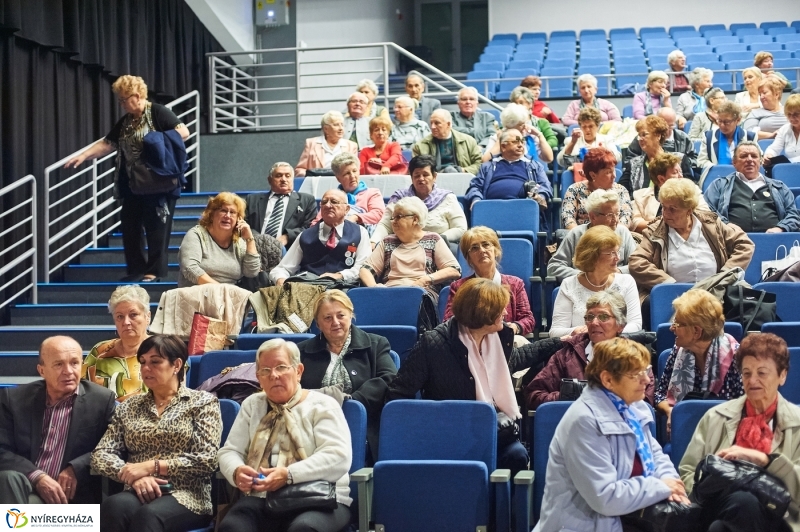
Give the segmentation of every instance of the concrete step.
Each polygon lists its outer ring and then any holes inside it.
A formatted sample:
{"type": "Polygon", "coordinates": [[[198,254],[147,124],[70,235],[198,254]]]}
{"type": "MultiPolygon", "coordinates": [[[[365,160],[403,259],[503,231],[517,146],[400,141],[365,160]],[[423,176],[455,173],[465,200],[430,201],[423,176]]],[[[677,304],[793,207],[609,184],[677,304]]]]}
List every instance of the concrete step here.
{"type": "Polygon", "coordinates": [[[24,377],[12,376],[0,376],[0,387],[15,387],[19,385],[26,384],[42,379],[38,376],[28,376],[24,377]]]}
{"type": "MultiPolygon", "coordinates": [[[[0,344],[6,352],[37,352],[43,340],[53,335],[65,335],[74,338],[86,352],[98,342],[116,337],[116,330],[113,324],[103,326],[0,326],[0,344]]],[[[10,357],[8,361],[0,357],[0,375],[20,376],[37,374],[35,370],[37,355],[25,357],[30,362],[20,362],[19,357],[10,357]],[[26,369],[23,372],[20,368],[26,369]]]]}
{"type": "MultiPolygon", "coordinates": [[[[86,326],[104,326],[114,323],[106,303],[56,303],[54,304],[25,304],[12,306],[9,310],[10,320],[10,325],[43,326],[71,326],[75,325],[86,326]]],[[[155,315],[158,303],[157,301],[150,304],[151,315],[155,315]]]]}
{"type": "MultiPolygon", "coordinates": [[[[88,265],[69,265],[64,267],[64,282],[116,282],[127,275],[126,264],[90,264],[88,265]]],[[[169,265],[169,271],[166,279],[160,279],[163,281],[172,281],[177,282],[179,273],[178,264],[173,263],[169,265]]]]}
{"type": "Polygon", "coordinates": [[[176,205],[175,216],[193,216],[199,219],[203,212],[206,206],[192,205],[176,205]]]}
{"type": "Polygon", "coordinates": [[[204,209],[209,199],[217,195],[217,192],[203,192],[199,193],[183,193],[178,199],[175,206],[187,205],[198,206],[204,209]]]}
{"type": "Polygon", "coordinates": [[[36,368],[38,361],[38,351],[11,351],[7,352],[0,352],[0,384],[21,384],[17,379],[23,379],[31,380],[35,377],[40,377],[36,368]]]}
{"type": "Polygon", "coordinates": [[[199,224],[199,216],[182,216],[176,215],[173,219],[173,226],[172,228],[173,232],[185,232],[199,224]]]}
{"type": "MultiPolygon", "coordinates": [[[[124,251],[122,247],[110,247],[108,248],[91,248],[86,250],[79,256],[80,264],[86,265],[91,264],[116,264],[124,262],[124,251]]],[[[178,264],[178,246],[172,246],[168,250],[169,254],[168,262],[178,264]]]]}
{"type": "MultiPolygon", "coordinates": [[[[109,235],[107,245],[109,247],[123,247],[122,237],[122,233],[116,232],[109,235]]],[[[170,247],[179,247],[186,233],[184,232],[173,231],[171,234],[169,244],[170,247]]]]}
{"type": "MultiPolygon", "coordinates": [[[[86,283],[38,283],[38,300],[40,304],[55,303],[101,303],[106,304],[112,292],[123,283],[117,282],[90,282],[86,283]]],[[[152,302],[158,302],[162,293],[167,290],[177,288],[177,282],[153,282],[151,283],[139,283],[148,293],[152,302]]]]}

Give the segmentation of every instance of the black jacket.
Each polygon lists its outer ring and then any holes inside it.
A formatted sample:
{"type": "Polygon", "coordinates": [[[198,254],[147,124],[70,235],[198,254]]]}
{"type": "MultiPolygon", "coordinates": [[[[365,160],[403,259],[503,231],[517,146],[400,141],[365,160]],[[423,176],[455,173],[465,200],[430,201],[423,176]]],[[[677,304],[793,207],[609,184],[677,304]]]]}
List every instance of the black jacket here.
{"type": "MultiPolygon", "coordinates": [[[[363,404],[368,412],[367,437],[373,457],[377,457],[380,416],[385,400],[385,395],[389,384],[398,372],[389,352],[390,345],[387,339],[381,336],[365,332],[352,324],[351,329],[351,342],[348,350],[343,359],[343,363],[350,377],[353,388],[352,398],[363,404]]],[[[298,344],[304,369],[300,385],[306,389],[321,388],[323,378],[331,360],[326,341],[321,334],[298,344]]]]}
{"type": "MultiPolygon", "coordinates": [[[[302,231],[310,227],[311,223],[317,215],[317,205],[313,195],[292,191],[289,196],[286,211],[281,229],[281,234],[286,234],[288,239],[287,250],[302,231]]],[[[246,221],[253,231],[260,233],[263,227],[270,192],[256,193],[248,195],[246,199],[246,221]]]]}

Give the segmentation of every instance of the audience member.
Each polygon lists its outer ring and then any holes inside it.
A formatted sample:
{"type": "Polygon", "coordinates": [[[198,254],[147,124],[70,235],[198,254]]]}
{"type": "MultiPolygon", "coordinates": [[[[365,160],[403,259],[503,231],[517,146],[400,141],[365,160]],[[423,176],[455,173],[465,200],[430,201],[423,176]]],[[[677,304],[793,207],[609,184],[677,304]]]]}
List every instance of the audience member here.
{"type": "MultiPolygon", "coordinates": [[[[667,128],[666,136],[661,146],[664,151],[680,154],[686,159],[686,163],[682,161],[682,166],[684,174],[687,178],[692,178],[697,162],[697,154],[694,148],[694,143],[685,132],[676,128],[677,115],[674,110],[670,108],[662,108],[655,114],[666,122],[667,128]]],[[[628,147],[627,153],[624,158],[623,163],[630,161],[633,158],[644,154],[637,135],[633,140],[628,147]]],[[[652,126],[652,121],[645,123],[652,126]]]]}
{"type": "MultiPolygon", "coordinates": [[[[790,357],[786,342],[773,333],[749,335],[745,337],[735,357],[734,365],[742,373],[745,395],[722,404],[709,410],[700,421],[680,463],[679,470],[688,490],[694,487],[696,467],[707,455],[715,455],[727,460],[742,460],[765,469],[767,473],[781,480],[787,488],[792,500],[797,501],[800,496],[797,471],[800,466],[800,447],[793,444],[800,438],[800,408],[786,400],[777,389],[786,383],[790,357]]],[[[701,525],[711,531],[736,530],[742,532],[760,532],[766,530],[798,530],[800,523],[797,514],[791,511],[784,516],[770,516],[754,494],[736,488],[716,502],[702,508],[701,525]]]]}
{"type": "Polygon", "coordinates": [[[344,138],[349,140],[357,145],[359,150],[371,144],[369,137],[369,125],[370,119],[366,114],[366,108],[368,104],[368,98],[363,94],[359,92],[354,92],[349,97],[347,103],[347,114],[344,118],[344,138]]]}
{"type": "Polygon", "coordinates": [[[619,110],[614,104],[607,100],[596,97],[598,89],[598,83],[597,78],[590,74],[582,74],[577,79],[577,83],[580,99],[571,101],[561,120],[565,126],[580,125],[581,121],[579,116],[581,111],[586,108],[592,108],[598,111],[600,115],[600,122],[615,121],[622,121],[619,110]]]}
{"type": "Polygon", "coordinates": [[[746,90],[736,94],[734,102],[741,106],[742,114],[746,114],[755,109],[762,107],[758,88],[760,81],[764,78],[760,69],[754,66],[746,68],[742,71],[744,87],[746,90]]]}
{"type": "Polygon", "coordinates": [[[188,231],[182,241],[178,254],[180,270],[178,282],[178,288],[209,283],[227,283],[234,284],[243,277],[255,278],[261,269],[261,261],[250,226],[245,220],[245,201],[235,194],[228,192],[221,192],[209,201],[197,225],[188,231]]]}
{"type": "Polygon", "coordinates": [[[761,154],[758,144],[753,141],[742,141],[735,148],[733,164],[736,171],[728,176],[715,179],[705,193],[705,198],[709,205],[719,216],[723,223],[735,224],[747,233],[764,232],[769,233],[792,232],[800,231],[800,213],[796,207],[794,195],[787,185],[781,181],[766,177],[760,173],[761,161],[761,154]]]}
{"type": "Polygon", "coordinates": [[[754,55],[754,66],[762,71],[764,77],[773,77],[782,83],[782,89],[785,88],[792,89],[792,85],[783,73],[773,70],[774,62],[774,57],[772,53],[767,51],[760,51],[754,55]]]}
{"type": "Polygon", "coordinates": [[[378,94],[378,88],[374,81],[367,79],[363,79],[357,84],[356,89],[368,98],[368,103],[365,114],[368,118],[375,118],[376,116],[380,116],[390,121],[389,113],[386,107],[375,104],[375,100],[378,94]]]}
{"type": "Polygon", "coordinates": [[[587,301],[593,294],[606,290],[612,290],[621,294],[627,305],[625,332],[632,332],[642,330],[642,316],[637,294],[636,282],[629,274],[619,273],[618,265],[620,254],[621,239],[612,229],[604,225],[597,225],[588,229],[575,248],[574,264],[579,273],[564,280],[554,303],[550,333],[550,337],[560,337],[584,334],[588,329],[584,319],[587,301]]]}
{"type": "Polygon", "coordinates": [[[395,120],[395,124],[391,134],[390,141],[399,143],[403,150],[411,150],[414,144],[415,144],[431,133],[428,124],[415,116],[415,110],[418,104],[416,100],[407,96],[401,96],[396,99],[394,108],[395,120]]]}
{"type": "Polygon", "coordinates": [[[724,91],[718,87],[712,87],[706,91],[703,97],[705,104],[705,110],[694,115],[688,135],[690,140],[694,142],[701,140],[706,132],[717,126],[717,115],[718,109],[727,101],[724,91]]]}
{"type": "MultiPolygon", "coordinates": [[[[554,111],[538,98],[541,93],[542,83],[540,77],[533,75],[529,75],[520,82],[520,86],[529,90],[533,99],[533,103],[530,107],[531,115],[540,118],[547,120],[551,124],[561,124],[561,121],[554,111]]],[[[516,99],[511,99],[517,104],[516,99]]]]}
{"type": "Polygon", "coordinates": [[[405,90],[407,95],[415,100],[418,104],[415,110],[416,118],[429,124],[433,111],[441,108],[441,104],[439,100],[423,96],[426,88],[425,83],[420,74],[415,71],[410,71],[406,78],[405,85],[405,90]]]}
{"type": "Polygon", "coordinates": [[[206,526],[213,512],[211,500],[211,478],[217,467],[217,453],[222,432],[221,414],[218,399],[207,392],[189,389],[183,383],[188,354],[185,343],[177,336],[155,335],[143,341],[137,352],[143,380],[149,389],[148,393],[135,396],[118,406],[105,434],[92,452],[91,467],[100,474],[124,484],[124,491],[106,498],[100,508],[101,530],[106,531],[186,531],[206,526]]]}
{"type": "Polygon", "coordinates": [[[436,186],[437,173],[435,169],[436,161],[431,155],[420,155],[412,158],[409,165],[412,184],[408,189],[399,189],[393,193],[389,200],[381,222],[376,227],[370,239],[374,247],[388,235],[393,234],[392,221],[394,214],[394,206],[401,198],[414,196],[422,200],[428,210],[424,231],[438,234],[449,243],[452,251],[467,229],[467,220],[461,205],[453,192],[436,186]]]}
{"type": "Polygon", "coordinates": [[[758,139],[770,139],[775,138],[780,127],[787,123],[787,119],[784,114],[781,102],[781,95],[783,88],[781,81],[774,77],[767,76],[759,83],[758,88],[762,107],[752,110],[745,118],[742,124],[743,129],[756,132],[758,139]]]}
{"type": "Polygon", "coordinates": [[[0,497],[4,504],[98,504],[101,497],[100,478],[90,475],[90,462],[91,452],[105,433],[115,408],[115,394],[110,390],[84,380],[80,380],[82,348],[74,339],[64,336],[54,336],[44,340],[40,346],[37,370],[42,379],[30,383],[3,389],[0,393],[0,497]],[[69,430],[70,425],[77,430],[69,430]]]}
{"type": "Polygon", "coordinates": [[[796,94],[792,94],[787,99],[784,106],[784,112],[787,118],[788,122],[779,129],[772,144],[766,150],[764,156],[763,164],[770,174],[775,164],[786,163],[800,163],[800,142],[797,141],[800,137],[800,95],[796,94]]]}
{"type": "MultiPolygon", "coordinates": [[[[533,107],[536,102],[536,97],[530,89],[520,86],[512,90],[509,98],[510,102],[521,105],[528,111],[528,121],[534,130],[540,131],[545,138],[547,143],[551,149],[555,149],[559,144],[559,140],[554,127],[547,119],[536,116],[533,112],[533,107]]],[[[540,143],[540,156],[544,162],[551,162],[553,158],[547,159],[548,155],[547,149],[540,143]]],[[[561,126],[561,133],[562,141],[566,136],[566,130],[561,126]]],[[[538,135],[535,131],[531,131],[531,135],[538,135]]],[[[560,127],[556,123],[555,127],[560,127]]]]}
{"type": "Polygon", "coordinates": [[[453,123],[453,129],[462,133],[472,136],[481,147],[485,147],[491,137],[498,129],[497,123],[493,115],[487,112],[478,110],[478,91],[473,87],[464,87],[458,91],[457,103],[459,111],[451,111],[453,123]]]}
{"type": "Polygon", "coordinates": [[[414,156],[425,154],[435,156],[436,164],[436,171],[448,173],[460,172],[476,174],[481,162],[481,156],[480,149],[475,141],[471,136],[452,130],[452,117],[449,112],[443,109],[438,109],[432,113],[430,120],[431,133],[413,146],[412,152],[414,156]]]}
{"type": "Polygon", "coordinates": [[[75,168],[85,161],[98,159],[118,150],[115,184],[115,195],[121,199],[120,221],[127,274],[121,281],[130,282],[145,281],[150,283],[168,275],[168,248],[176,202],[185,179],[183,173],[167,177],[155,174],[153,161],[155,149],[149,141],[145,143],[144,138],[148,133],[157,132],[163,137],[166,157],[176,163],[186,156],[184,142],[190,135],[189,130],[170,109],[147,100],[148,90],[143,78],[124,74],[113,83],[112,89],[125,113],[106,136],[67,162],[64,168],[75,168]],[[143,227],[147,243],[147,259],[144,254],[145,248],[142,238],[143,227]]]}
{"type": "Polygon", "coordinates": [[[605,135],[598,133],[601,122],[601,112],[593,107],[584,107],[578,114],[578,122],[580,127],[573,130],[566,145],[558,154],[557,159],[560,166],[564,168],[570,168],[576,163],[581,162],[582,158],[589,149],[599,147],[606,148],[614,154],[616,162],[621,161],[621,155],[614,141],[605,135]]]}
{"type": "Polygon", "coordinates": [[[554,277],[560,282],[571,276],[577,275],[581,272],[573,264],[574,254],[578,243],[589,228],[599,225],[604,225],[615,231],[620,239],[619,258],[617,268],[620,273],[628,273],[627,263],[630,256],[636,248],[636,244],[628,228],[620,222],[620,195],[614,190],[597,189],[590,193],[585,202],[585,208],[588,215],[588,223],[576,225],[569,231],[559,245],[557,251],[551,258],[547,266],[547,275],[554,277]]]}
{"type": "Polygon", "coordinates": [[[713,86],[713,77],[714,73],[709,69],[701,67],[697,67],[692,70],[688,77],[691,89],[685,92],[678,97],[675,110],[677,117],[677,122],[679,129],[683,130],[687,121],[692,121],[696,114],[706,111],[706,101],[704,98],[705,92],[713,86]]]}
{"type": "Polygon", "coordinates": [[[667,59],[670,69],[667,73],[672,80],[672,92],[676,94],[680,94],[686,91],[690,90],[689,82],[685,74],[686,62],[686,55],[680,50],[674,50],[668,55],[667,59]]]}
{"type": "MultiPolygon", "coordinates": [[[[380,189],[374,188],[368,188],[360,178],[359,167],[359,161],[353,154],[341,154],[335,158],[331,165],[336,178],[339,183],[338,189],[345,192],[349,209],[346,220],[365,227],[370,234],[375,225],[379,223],[385,212],[385,207],[380,189]]],[[[322,218],[321,210],[311,224],[315,226],[322,218]]]]}
{"type": "Polygon", "coordinates": [[[617,338],[600,342],[594,348],[593,357],[585,369],[588,386],[560,422],[550,445],[541,514],[534,532],[556,532],[562,530],[590,530],[623,531],[620,516],[638,511],[665,500],[689,505],[687,492],[668,456],[664,454],[651,429],[655,422],[651,409],[644,401],[651,374],[650,354],[645,347],[631,340],[617,338]]]}
{"type": "Polygon", "coordinates": [[[434,302],[438,301],[439,292],[449,282],[461,276],[460,265],[446,243],[437,233],[427,232],[423,229],[426,223],[427,209],[423,201],[415,196],[410,196],[401,199],[395,203],[392,219],[393,234],[386,237],[376,246],[361,268],[359,275],[364,286],[416,286],[425,289],[434,302]]]}
{"type": "Polygon", "coordinates": [[[551,162],[553,158],[552,149],[542,131],[531,125],[530,110],[520,104],[510,103],[500,114],[502,129],[490,137],[482,157],[483,162],[489,161],[500,154],[500,146],[496,139],[505,130],[513,129],[522,133],[524,138],[524,152],[527,157],[535,161],[551,162]]]}
{"type": "Polygon", "coordinates": [[[112,390],[120,402],[132,396],[147,391],[141,379],[140,365],[136,356],[139,345],[149,336],[148,329],[151,318],[149,293],[139,285],[118,286],[112,294],[108,302],[108,308],[113,318],[116,330],[117,338],[99,342],[92,348],[84,360],[81,370],[81,378],[112,390]]]}
{"type": "Polygon", "coordinates": [[[334,532],[344,529],[350,522],[349,470],[352,462],[352,444],[346,420],[338,401],[315,390],[304,390],[300,383],[305,369],[298,348],[294,343],[278,338],[262,343],[256,355],[256,374],[262,391],[245,399],[223,447],[219,451],[220,470],[228,482],[243,495],[231,507],[218,526],[219,532],[257,532],[265,529],[267,523],[271,532],[310,530],[334,532]],[[325,481],[335,484],[337,507],[332,510],[304,509],[277,515],[269,511],[265,502],[268,492],[274,492],[288,485],[307,483],[314,481],[325,481]]]}
{"type": "Polygon", "coordinates": [[[360,174],[365,175],[379,174],[383,175],[394,174],[405,174],[407,170],[407,164],[402,153],[402,148],[398,142],[389,141],[392,129],[392,122],[381,115],[370,120],[369,125],[370,138],[374,145],[362,147],[359,153],[360,167],[360,174]]]}
{"type": "Polygon", "coordinates": [[[632,103],[633,109],[633,117],[638,120],[654,114],[662,107],[672,107],[670,92],[668,88],[669,79],[667,75],[664,71],[656,70],[652,70],[648,76],[646,82],[646,91],[634,94],[632,103]]]}
{"type": "Polygon", "coordinates": [[[685,178],[673,178],[666,181],[660,188],[659,197],[662,207],[662,218],[644,229],[642,241],[630,258],[629,271],[635,280],[642,298],[648,295],[654,286],[665,283],[697,283],[721,271],[738,267],[746,269],[752,257],[754,244],[738,226],[724,223],[715,213],[698,210],[701,193],[696,184],[685,178]]]}
{"type": "Polygon", "coordinates": [[[701,138],[701,144],[698,154],[698,166],[702,171],[700,182],[702,183],[708,172],[715,164],[733,164],[734,151],[740,142],[756,139],[756,133],[752,131],[746,131],[739,126],[741,115],[740,107],[736,103],[730,102],[723,102],[717,110],[717,128],[706,131],[701,138]]]}
{"type": "Polygon", "coordinates": [[[569,186],[563,198],[561,212],[561,225],[562,229],[570,230],[579,225],[587,223],[590,219],[586,206],[586,200],[591,193],[598,189],[613,191],[619,196],[619,224],[629,227],[631,223],[632,209],[630,195],[624,187],[615,182],[616,172],[616,160],[612,152],[604,148],[592,148],[587,153],[583,162],[583,173],[586,179],[585,181],[578,181],[569,186]]]}
{"type": "Polygon", "coordinates": [[[328,111],[322,117],[321,122],[322,136],[306,139],[304,148],[294,172],[299,177],[304,177],[308,170],[329,169],[332,158],[341,153],[358,154],[358,143],[345,139],[344,116],[338,111],[328,111]]]}
{"type": "Polygon", "coordinates": [[[347,195],[343,190],[333,189],[325,192],[320,203],[320,214],[322,222],[307,229],[300,234],[281,261],[269,274],[270,280],[278,286],[282,285],[287,279],[299,273],[304,274],[307,279],[318,277],[328,277],[349,284],[356,282],[360,268],[370,253],[369,237],[366,229],[345,218],[350,208],[347,195]]]}
{"type": "Polygon", "coordinates": [[[725,318],[721,302],[714,295],[704,290],[694,289],[686,292],[672,302],[675,313],[670,328],[675,336],[675,344],[667,360],[655,393],[655,408],[667,417],[667,433],[671,433],[671,413],[676,403],[685,399],[732,399],[743,395],[742,377],[734,363],[734,356],[739,345],[735,338],[724,332],[725,318]]]}

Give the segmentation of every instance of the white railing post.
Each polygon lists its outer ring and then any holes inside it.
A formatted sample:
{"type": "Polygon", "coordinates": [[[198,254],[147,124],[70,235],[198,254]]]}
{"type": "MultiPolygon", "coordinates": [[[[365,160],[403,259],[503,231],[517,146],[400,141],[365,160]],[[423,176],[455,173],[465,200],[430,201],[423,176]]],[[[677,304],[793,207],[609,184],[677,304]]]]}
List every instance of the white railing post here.
{"type": "Polygon", "coordinates": [[[209,70],[209,102],[210,108],[211,130],[212,134],[217,132],[216,112],[216,92],[215,88],[216,78],[215,72],[216,62],[216,57],[208,56],[209,62],[208,68],[209,70]]]}
{"type": "Polygon", "coordinates": [[[299,128],[301,127],[301,109],[300,102],[301,100],[300,96],[301,84],[300,61],[300,49],[296,48],[294,52],[295,56],[295,84],[296,90],[295,95],[296,103],[295,107],[296,111],[296,127],[299,128]]]}
{"type": "Polygon", "coordinates": [[[389,77],[388,54],[388,48],[385,44],[382,46],[383,52],[383,74],[384,96],[384,105],[387,110],[389,109],[389,77]]]}
{"type": "Polygon", "coordinates": [[[97,249],[98,243],[98,237],[97,200],[97,182],[98,178],[97,165],[97,159],[92,161],[92,210],[93,214],[92,229],[92,246],[97,249]]]}
{"type": "Polygon", "coordinates": [[[0,271],[0,293],[11,287],[18,281],[29,275],[31,281],[21,289],[0,303],[0,308],[2,308],[30,289],[32,302],[38,303],[37,252],[37,186],[35,177],[30,174],[0,189],[0,202],[2,197],[20,188],[30,184],[31,188],[30,194],[24,194],[24,199],[0,214],[2,218],[30,205],[30,215],[26,217],[24,211],[20,211],[21,220],[15,223],[8,221],[0,226],[7,228],[0,233],[0,238],[13,238],[15,230],[27,234],[22,236],[13,243],[0,251],[0,257],[8,254],[0,271]],[[26,269],[14,276],[14,270],[19,265],[26,269]],[[30,266],[26,268],[24,263],[30,258],[30,266]],[[9,278],[3,277],[10,271],[9,278]],[[29,224],[31,228],[25,228],[29,224]]]}

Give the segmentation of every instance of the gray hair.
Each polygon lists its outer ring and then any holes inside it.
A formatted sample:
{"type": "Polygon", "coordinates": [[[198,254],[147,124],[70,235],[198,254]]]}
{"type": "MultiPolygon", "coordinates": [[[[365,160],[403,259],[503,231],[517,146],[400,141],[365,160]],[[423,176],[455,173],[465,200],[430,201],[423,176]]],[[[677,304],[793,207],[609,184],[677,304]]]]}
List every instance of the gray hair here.
{"type": "Polygon", "coordinates": [[[471,93],[477,98],[479,94],[476,88],[474,87],[468,86],[462,88],[458,91],[457,96],[459,98],[461,97],[462,93],[466,92],[470,92],[471,93]]]}
{"type": "Polygon", "coordinates": [[[742,147],[749,146],[755,146],[758,151],[760,159],[763,155],[763,154],[759,145],[757,142],[749,140],[744,140],[739,142],[735,148],[733,157],[735,160],[739,151],[742,147]]]}
{"type": "Polygon", "coordinates": [[[710,107],[710,101],[718,95],[722,94],[724,98],[724,91],[719,87],[712,87],[706,91],[704,95],[704,99],[708,107],[710,107]]]}
{"type": "Polygon", "coordinates": [[[338,119],[338,120],[343,122],[344,118],[343,114],[340,112],[335,110],[331,110],[322,115],[321,122],[321,127],[330,124],[334,120],[338,119]]]}
{"type": "Polygon", "coordinates": [[[657,80],[661,80],[668,81],[668,75],[664,71],[658,70],[652,70],[648,76],[646,82],[647,89],[653,81],[657,80]]]}
{"type": "Polygon", "coordinates": [[[509,97],[509,101],[515,103],[521,96],[527,101],[533,105],[535,98],[532,91],[526,87],[518,86],[513,89],[509,97]]]}
{"type": "Polygon", "coordinates": [[[112,293],[108,302],[109,313],[113,314],[117,305],[124,302],[139,304],[143,313],[149,313],[150,298],[148,293],[145,289],[138,285],[124,285],[116,288],[112,293]]]}
{"type": "Polygon", "coordinates": [[[395,204],[393,213],[397,213],[398,209],[407,214],[411,214],[416,217],[420,227],[425,227],[427,220],[428,211],[427,208],[422,200],[415,196],[409,196],[400,199],[395,204]]]}
{"type": "Polygon", "coordinates": [[[279,338],[273,338],[262,343],[259,347],[256,353],[255,361],[258,366],[262,354],[280,349],[282,349],[289,355],[290,361],[292,366],[296,366],[301,363],[300,351],[296,343],[279,338]]]}
{"type": "Polygon", "coordinates": [[[577,85],[579,89],[582,83],[587,82],[591,84],[596,88],[598,87],[598,81],[596,77],[590,74],[586,73],[587,74],[583,74],[577,78],[577,85]]]}
{"type": "Polygon", "coordinates": [[[586,303],[586,311],[599,306],[608,306],[610,309],[618,325],[625,326],[627,323],[627,306],[625,300],[621,294],[615,291],[606,290],[596,293],[589,297],[586,303]]]}
{"type": "Polygon", "coordinates": [[[501,112],[500,121],[504,128],[513,128],[527,122],[530,117],[526,108],[519,104],[511,103],[501,112]]]}
{"type": "Polygon", "coordinates": [[[512,134],[512,132],[518,134],[518,135],[522,135],[521,131],[517,129],[512,127],[513,128],[507,128],[500,132],[498,141],[499,140],[501,144],[505,142],[506,138],[512,134]]]}
{"type": "Polygon", "coordinates": [[[360,167],[360,162],[358,158],[353,154],[348,152],[344,152],[339,154],[334,157],[331,163],[331,168],[334,174],[338,175],[340,171],[350,164],[355,164],[360,167]]]}
{"type": "Polygon", "coordinates": [[[585,207],[587,212],[590,213],[597,212],[600,207],[608,203],[612,203],[619,204],[619,194],[613,190],[597,189],[589,195],[585,201],[585,207]]]}
{"type": "Polygon", "coordinates": [[[713,71],[707,68],[701,67],[697,67],[690,72],[687,76],[689,83],[693,90],[696,84],[702,81],[707,78],[711,80],[713,79],[713,71]]]}
{"type": "Polygon", "coordinates": [[[351,93],[348,98],[347,103],[350,103],[354,98],[361,97],[365,98],[367,100],[367,104],[369,102],[369,98],[368,98],[363,94],[360,92],[356,91],[356,92],[351,93]]]}
{"type": "Polygon", "coordinates": [[[364,88],[368,88],[374,95],[378,96],[378,88],[376,84],[373,80],[367,79],[362,79],[356,86],[356,90],[360,92],[364,88]]]}
{"type": "Polygon", "coordinates": [[[678,59],[681,58],[685,58],[685,54],[680,50],[674,50],[667,56],[667,60],[670,64],[674,62],[678,59]]]}
{"type": "Polygon", "coordinates": [[[400,96],[395,99],[395,104],[399,102],[404,103],[409,106],[412,110],[416,110],[416,109],[418,105],[417,100],[414,99],[408,96],[400,96]]]}
{"type": "Polygon", "coordinates": [[[450,112],[444,109],[439,108],[433,111],[431,114],[430,118],[437,116],[445,120],[447,124],[452,124],[452,116],[450,112]]]}
{"type": "Polygon", "coordinates": [[[274,163],[271,168],[269,174],[270,177],[274,176],[275,173],[278,168],[283,167],[288,167],[292,170],[292,175],[294,175],[294,169],[291,164],[287,162],[281,161],[274,163]]]}
{"type": "Polygon", "coordinates": [[[421,74],[418,72],[414,70],[413,70],[408,73],[406,77],[406,81],[407,81],[411,78],[415,78],[419,79],[422,83],[424,88],[425,85],[425,81],[421,74]]]}

